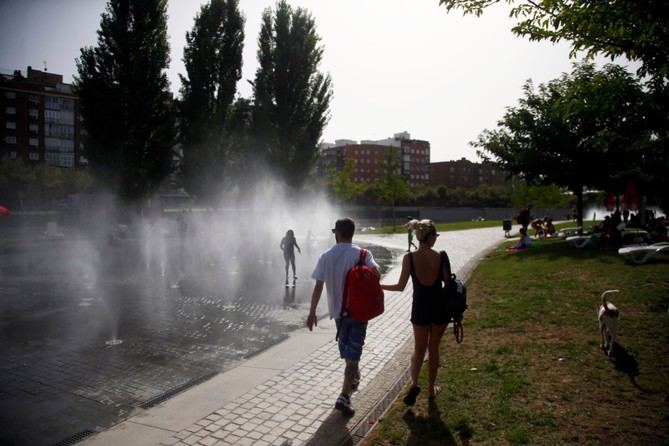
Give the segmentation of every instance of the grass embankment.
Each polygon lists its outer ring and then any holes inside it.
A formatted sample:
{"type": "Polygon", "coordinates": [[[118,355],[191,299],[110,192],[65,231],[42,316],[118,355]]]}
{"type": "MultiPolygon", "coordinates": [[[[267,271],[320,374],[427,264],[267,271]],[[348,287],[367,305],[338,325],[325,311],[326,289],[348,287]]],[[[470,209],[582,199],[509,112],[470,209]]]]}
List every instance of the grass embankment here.
{"type": "MultiPolygon", "coordinates": [[[[437,231],[442,232],[493,227],[499,227],[502,231],[502,220],[486,220],[482,221],[476,220],[466,221],[442,223],[436,223],[437,231]]],[[[369,233],[388,234],[393,233],[393,226],[382,226],[384,227],[377,228],[373,231],[369,231],[369,233]]],[[[557,231],[563,228],[573,227],[577,226],[575,222],[563,222],[555,225],[557,231]]],[[[518,235],[518,231],[521,227],[513,220],[511,236],[518,235]]],[[[404,233],[408,230],[401,224],[396,224],[394,233],[404,233]]],[[[587,222],[586,228],[588,228],[598,222],[587,222]]],[[[530,235],[534,235],[534,230],[530,229],[530,235]]]]}
{"type": "MultiPolygon", "coordinates": [[[[465,314],[465,340],[458,346],[449,330],[442,342],[442,364],[437,381],[444,387],[433,405],[429,405],[424,390],[411,410],[400,401],[406,388],[366,441],[365,445],[475,445],[554,445],[567,444],[590,445],[668,445],[669,439],[669,263],[658,261],[640,266],[627,265],[614,251],[579,250],[560,240],[541,241],[540,246],[515,254],[504,252],[506,245],[487,255],[468,281],[469,310],[465,314]],[[596,309],[602,290],[618,289],[622,292],[608,296],[621,311],[616,359],[608,359],[600,348],[596,309]]],[[[422,368],[421,383],[425,388],[427,367],[422,368]]]]}
{"type": "MultiPolygon", "coordinates": [[[[440,232],[452,231],[469,229],[473,229],[493,227],[497,227],[502,228],[502,220],[486,220],[482,221],[476,220],[468,221],[442,223],[436,223],[437,229],[440,232]]],[[[393,233],[393,228],[392,224],[387,226],[383,226],[374,230],[368,233],[390,234],[393,233]]],[[[406,233],[407,229],[403,226],[404,222],[398,222],[395,227],[394,233],[406,233]]]]}

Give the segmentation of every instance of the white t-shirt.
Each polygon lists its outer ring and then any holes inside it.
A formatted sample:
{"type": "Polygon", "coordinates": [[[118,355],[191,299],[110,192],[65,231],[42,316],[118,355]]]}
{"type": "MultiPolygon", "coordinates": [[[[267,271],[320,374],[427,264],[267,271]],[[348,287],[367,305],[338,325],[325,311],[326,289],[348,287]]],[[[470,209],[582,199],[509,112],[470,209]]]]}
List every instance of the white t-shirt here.
{"type": "MultiPolygon", "coordinates": [[[[349,243],[337,243],[322,254],[319,258],[316,266],[312,274],[312,279],[323,281],[326,287],[328,302],[329,313],[331,318],[339,318],[342,304],[344,284],[347,272],[357,263],[360,255],[360,248],[356,245],[349,243]]],[[[365,258],[365,264],[370,267],[379,269],[379,265],[374,260],[369,249],[365,258]]]]}

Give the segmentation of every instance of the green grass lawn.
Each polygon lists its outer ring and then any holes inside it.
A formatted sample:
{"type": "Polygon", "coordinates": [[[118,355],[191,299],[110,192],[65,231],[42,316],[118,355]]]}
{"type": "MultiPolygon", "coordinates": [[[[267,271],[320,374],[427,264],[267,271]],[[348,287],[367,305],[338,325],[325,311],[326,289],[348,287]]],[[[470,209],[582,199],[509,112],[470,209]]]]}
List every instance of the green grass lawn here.
{"type": "MultiPolygon", "coordinates": [[[[437,229],[440,232],[455,231],[461,230],[494,227],[499,227],[502,232],[502,220],[487,220],[481,221],[475,220],[473,221],[466,221],[443,223],[436,223],[437,229]]],[[[368,232],[369,233],[379,233],[377,234],[393,233],[393,226],[384,226],[368,232]]],[[[556,230],[576,226],[576,222],[563,222],[555,225],[556,230]]],[[[518,231],[521,227],[514,220],[511,233],[513,235],[518,235],[518,231]]],[[[408,230],[401,225],[403,224],[397,224],[394,233],[404,233],[408,230]]],[[[590,228],[593,223],[594,222],[590,221],[586,224],[586,229],[590,228]]],[[[534,231],[530,229],[530,235],[533,235],[534,231]]]]}
{"type": "MultiPolygon", "coordinates": [[[[562,445],[669,445],[669,262],[656,261],[639,267],[626,264],[615,251],[579,250],[560,240],[540,241],[539,246],[519,253],[505,253],[506,244],[488,255],[472,275],[468,283],[469,310],[465,313],[465,336],[463,344],[456,344],[449,330],[442,341],[442,364],[437,381],[444,387],[434,404],[428,404],[425,390],[410,410],[401,401],[404,391],[365,441],[365,445],[562,445]],[[608,295],[621,311],[617,355],[611,360],[601,351],[596,312],[601,292],[608,289],[619,289],[620,293],[608,295]]],[[[421,375],[422,387],[426,386],[426,363],[421,375]]]]}
{"type": "MultiPolygon", "coordinates": [[[[443,223],[436,223],[437,229],[440,232],[452,231],[468,229],[472,229],[492,227],[499,227],[502,231],[502,220],[487,220],[481,221],[475,220],[473,221],[467,221],[443,223]]],[[[393,225],[379,227],[374,231],[368,232],[370,233],[388,234],[393,233],[393,225]]],[[[395,233],[406,233],[407,229],[403,227],[404,222],[398,223],[395,227],[395,233]]]]}

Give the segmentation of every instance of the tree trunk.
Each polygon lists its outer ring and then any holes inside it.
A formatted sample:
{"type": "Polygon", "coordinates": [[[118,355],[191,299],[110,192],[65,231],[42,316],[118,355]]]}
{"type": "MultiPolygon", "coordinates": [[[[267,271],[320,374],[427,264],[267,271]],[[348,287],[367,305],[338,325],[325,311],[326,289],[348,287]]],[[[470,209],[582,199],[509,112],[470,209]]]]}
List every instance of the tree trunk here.
{"type": "Polygon", "coordinates": [[[391,215],[393,230],[393,235],[396,231],[395,212],[395,204],[393,199],[391,202],[391,215]]]}
{"type": "Polygon", "coordinates": [[[579,228],[579,234],[583,234],[583,187],[579,186],[573,191],[576,196],[577,200],[576,210],[577,214],[577,225],[579,228]]]}

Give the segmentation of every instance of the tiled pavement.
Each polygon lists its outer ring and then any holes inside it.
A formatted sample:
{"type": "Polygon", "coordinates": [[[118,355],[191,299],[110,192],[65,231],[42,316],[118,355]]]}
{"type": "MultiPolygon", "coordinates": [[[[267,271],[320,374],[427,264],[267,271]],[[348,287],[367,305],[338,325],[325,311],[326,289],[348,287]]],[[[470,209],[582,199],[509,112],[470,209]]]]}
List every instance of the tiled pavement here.
{"type": "MultiPolygon", "coordinates": [[[[411,303],[411,283],[403,292],[386,294],[386,312],[380,317],[371,321],[360,365],[362,377],[359,391],[353,395],[352,402],[358,413],[348,420],[333,410],[333,403],[340,391],[343,372],[343,365],[334,342],[334,324],[328,320],[321,320],[314,333],[302,332],[263,354],[264,359],[252,360],[237,369],[238,375],[223,381],[205,383],[206,389],[193,389],[166,403],[172,405],[172,415],[162,416],[158,406],[153,417],[147,414],[138,421],[129,420],[109,431],[89,438],[83,443],[93,445],[118,444],[118,438],[135,438],[135,444],[224,446],[228,445],[336,445],[356,443],[397,394],[406,380],[411,348],[411,326],[408,320],[411,303]],[[193,415],[191,405],[198,405],[201,409],[193,415]],[[144,430],[160,430],[147,435],[144,430]]],[[[443,233],[435,249],[447,250],[455,273],[465,278],[483,254],[503,240],[503,232],[498,228],[443,233]]],[[[401,249],[406,248],[406,235],[366,236],[362,234],[353,239],[401,249]]],[[[400,269],[396,266],[383,278],[384,283],[396,280],[400,269]]]]}

